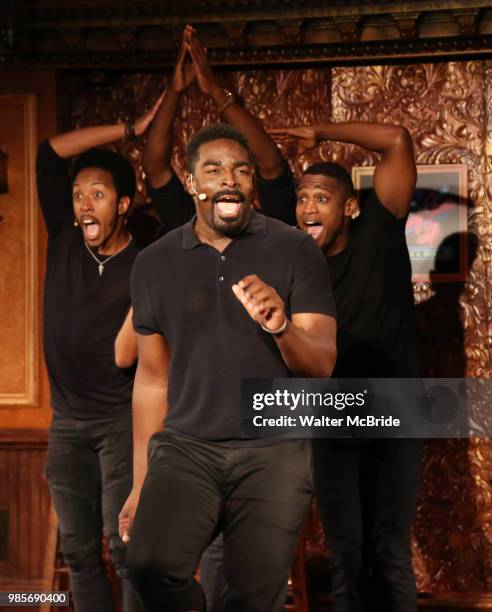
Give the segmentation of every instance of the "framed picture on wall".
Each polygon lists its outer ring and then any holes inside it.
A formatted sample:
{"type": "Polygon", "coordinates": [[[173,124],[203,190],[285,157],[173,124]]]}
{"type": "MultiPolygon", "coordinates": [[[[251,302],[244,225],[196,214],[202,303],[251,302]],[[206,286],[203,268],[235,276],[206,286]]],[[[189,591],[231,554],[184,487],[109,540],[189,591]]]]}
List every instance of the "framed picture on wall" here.
{"type": "MultiPolygon", "coordinates": [[[[468,191],[467,186],[467,169],[464,164],[448,165],[417,165],[417,182],[406,227],[406,235],[412,268],[412,281],[417,282],[426,282],[465,281],[468,275],[467,256],[468,235],[467,230],[468,191]]],[[[373,177],[374,167],[359,167],[353,167],[352,176],[363,209],[364,202],[373,186],[373,177]]]]}

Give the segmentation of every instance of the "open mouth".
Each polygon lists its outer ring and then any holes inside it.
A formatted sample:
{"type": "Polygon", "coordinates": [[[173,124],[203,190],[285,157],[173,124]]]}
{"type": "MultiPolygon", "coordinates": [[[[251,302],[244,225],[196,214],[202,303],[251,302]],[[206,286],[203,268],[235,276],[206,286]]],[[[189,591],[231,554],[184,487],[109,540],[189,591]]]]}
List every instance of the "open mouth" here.
{"type": "Polygon", "coordinates": [[[234,192],[226,193],[222,192],[215,195],[213,202],[220,217],[223,218],[235,218],[239,216],[244,202],[244,196],[238,192],[234,192]]]}
{"type": "Polygon", "coordinates": [[[312,236],[314,240],[317,240],[321,234],[323,227],[321,223],[314,221],[305,221],[305,226],[307,233],[308,233],[312,236]]]}
{"type": "Polygon", "coordinates": [[[84,217],[80,220],[80,224],[83,230],[85,236],[88,241],[92,241],[96,240],[99,236],[100,232],[100,227],[99,222],[95,219],[91,217],[84,217]]]}

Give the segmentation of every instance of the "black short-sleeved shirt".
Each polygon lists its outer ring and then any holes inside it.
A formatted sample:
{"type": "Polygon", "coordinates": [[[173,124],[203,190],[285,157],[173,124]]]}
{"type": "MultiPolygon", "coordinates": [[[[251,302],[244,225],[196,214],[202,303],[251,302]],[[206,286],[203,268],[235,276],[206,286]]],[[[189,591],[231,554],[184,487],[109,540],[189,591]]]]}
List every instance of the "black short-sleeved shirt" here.
{"type": "Polygon", "coordinates": [[[171,356],[169,376],[167,427],[182,433],[209,440],[224,441],[240,439],[240,378],[287,377],[291,375],[272,336],[265,332],[251,318],[232,292],[232,285],[247,275],[256,274],[265,282],[274,287],[285,302],[288,316],[297,313],[320,313],[334,317],[334,307],[325,259],[310,237],[277,221],[254,212],[249,226],[221,253],[209,245],[199,242],[193,230],[194,220],[164,236],[139,254],[132,273],[131,288],[135,330],[141,334],[163,334],[170,346],[171,356]]]}
{"type": "Polygon", "coordinates": [[[67,170],[67,161],[58,156],[47,141],[40,145],[37,158],[37,184],[40,201],[49,236],[44,305],[44,349],[51,390],[51,401],[55,413],[80,418],[96,418],[123,414],[131,411],[132,373],[116,367],[114,360],[114,341],[130,305],[129,277],[138,250],[132,242],[106,264],[102,277],[98,272],[98,265],[90,255],[83,241],[81,230],[73,226],[73,213],[70,182],[67,170]]]}
{"type": "MultiPolygon", "coordinates": [[[[416,351],[415,314],[411,281],[411,266],[405,238],[406,219],[398,219],[382,205],[373,191],[367,201],[359,218],[352,223],[348,246],[340,254],[327,257],[331,283],[337,311],[337,346],[338,356],[333,377],[412,377],[418,375],[416,351]]],[[[274,215],[275,211],[270,204],[284,195],[284,203],[294,216],[296,204],[292,174],[288,173],[268,183],[264,182],[259,189],[260,203],[266,214],[274,215]]]]}

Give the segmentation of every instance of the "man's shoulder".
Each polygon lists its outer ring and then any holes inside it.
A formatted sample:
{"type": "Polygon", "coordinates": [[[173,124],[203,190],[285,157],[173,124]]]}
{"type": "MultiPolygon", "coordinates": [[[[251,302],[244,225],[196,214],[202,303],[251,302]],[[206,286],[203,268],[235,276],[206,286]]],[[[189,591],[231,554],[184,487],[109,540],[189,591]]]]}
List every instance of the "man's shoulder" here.
{"type": "Polygon", "coordinates": [[[183,226],[182,226],[170,231],[140,251],[138,255],[138,261],[147,263],[151,262],[155,259],[172,254],[175,255],[181,249],[182,245],[183,226]]]}
{"type": "Polygon", "coordinates": [[[310,242],[312,239],[308,234],[295,227],[293,227],[275,218],[267,217],[267,235],[270,241],[288,248],[294,257],[296,252],[296,251],[300,246],[310,242]]]}
{"type": "Polygon", "coordinates": [[[267,234],[273,238],[276,238],[294,242],[302,240],[304,234],[298,229],[284,222],[270,216],[264,215],[266,220],[267,234]]]}

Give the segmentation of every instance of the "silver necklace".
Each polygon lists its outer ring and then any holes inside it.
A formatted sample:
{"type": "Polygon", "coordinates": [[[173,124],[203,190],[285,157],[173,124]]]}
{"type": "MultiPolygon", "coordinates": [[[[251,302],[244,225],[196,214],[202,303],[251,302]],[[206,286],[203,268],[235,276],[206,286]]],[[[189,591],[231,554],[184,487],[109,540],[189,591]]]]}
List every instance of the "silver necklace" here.
{"type": "Polygon", "coordinates": [[[84,239],[84,244],[87,250],[92,257],[98,264],[98,268],[99,276],[102,276],[104,269],[105,264],[111,259],[126,248],[130,243],[132,239],[131,233],[125,245],[118,250],[114,253],[103,260],[100,260],[92,251],[84,239]]]}

